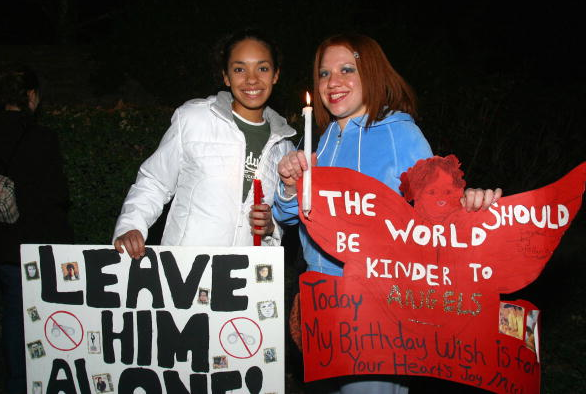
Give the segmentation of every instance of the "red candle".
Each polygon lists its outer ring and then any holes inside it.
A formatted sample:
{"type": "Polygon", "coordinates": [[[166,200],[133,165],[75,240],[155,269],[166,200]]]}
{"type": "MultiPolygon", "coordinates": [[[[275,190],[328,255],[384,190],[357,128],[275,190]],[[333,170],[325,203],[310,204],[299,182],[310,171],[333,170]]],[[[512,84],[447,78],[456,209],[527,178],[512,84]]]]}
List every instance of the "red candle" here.
{"type": "MultiPolygon", "coordinates": [[[[253,182],[254,192],[254,205],[257,205],[262,203],[262,199],[264,196],[262,188],[262,184],[260,179],[254,179],[253,182]]],[[[253,245],[256,246],[260,246],[261,244],[261,236],[254,233],[253,238],[254,242],[253,245]]],[[[258,226],[255,226],[255,229],[259,229],[262,227],[258,226]]]]}

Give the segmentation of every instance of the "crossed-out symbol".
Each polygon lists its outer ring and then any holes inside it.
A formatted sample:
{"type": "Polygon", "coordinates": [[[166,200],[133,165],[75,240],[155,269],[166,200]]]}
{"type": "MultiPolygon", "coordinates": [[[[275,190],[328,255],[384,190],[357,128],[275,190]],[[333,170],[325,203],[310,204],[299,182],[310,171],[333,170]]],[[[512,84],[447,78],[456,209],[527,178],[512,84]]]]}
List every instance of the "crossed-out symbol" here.
{"type": "Polygon", "coordinates": [[[220,330],[219,337],[220,345],[226,353],[235,358],[242,359],[252,358],[259,350],[263,341],[263,334],[258,324],[249,318],[245,317],[236,317],[225,322],[220,330]]]}
{"type": "Polygon", "coordinates": [[[70,351],[78,347],[82,342],[84,335],[83,326],[77,317],[71,313],[66,311],[57,311],[50,315],[46,320],[44,329],[46,338],[50,345],[54,348],[61,351],[70,351]]]}

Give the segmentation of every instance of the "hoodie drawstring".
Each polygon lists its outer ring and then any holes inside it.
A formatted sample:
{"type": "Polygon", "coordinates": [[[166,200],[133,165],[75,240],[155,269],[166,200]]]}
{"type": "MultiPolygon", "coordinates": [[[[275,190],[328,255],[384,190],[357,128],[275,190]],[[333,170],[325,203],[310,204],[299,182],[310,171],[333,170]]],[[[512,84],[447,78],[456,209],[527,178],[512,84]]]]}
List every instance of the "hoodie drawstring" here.
{"type": "Polygon", "coordinates": [[[361,148],[362,130],[362,126],[360,126],[359,131],[359,135],[358,154],[358,164],[357,166],[358,172],[361,172],[361,148]]]}
{"type": "Polygon", "coordinates": [[[321,151],[317,154],[317,159],[319,159],[319,158],[324,151],[327,146],[329,139],[332,127],[333,127],[334,123],[331,123],[327,131],[327,135],[326,140],[321,151]]]}

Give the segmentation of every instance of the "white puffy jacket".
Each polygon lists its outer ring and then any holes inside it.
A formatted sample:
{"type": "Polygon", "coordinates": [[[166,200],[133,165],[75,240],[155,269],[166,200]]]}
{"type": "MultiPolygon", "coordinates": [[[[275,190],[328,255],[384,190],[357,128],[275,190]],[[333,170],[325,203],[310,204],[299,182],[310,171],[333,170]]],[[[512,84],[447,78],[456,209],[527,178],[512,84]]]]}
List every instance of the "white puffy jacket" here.
{"type": "MultiPolygon", "coordinates": [[[[161,245],[213,246],[251,246],[253,242],[248,217],[253,200],[252,187],[242,204],[246,144],[244,135],[234,123],[231,107],[232,97],[229,92],[219,92],[217,96],[188,101],[176,110],[172,118],[172,123],[157,149],[140,167],[135,184],[131,186],[116,224],[114,239],[132,229],[139,229],[146,241],[148,229],[160,215],[164,205],[174,196],[167,219],[161,245]]],[[[262,157],[256,174],[263,182],[264,202],[272,206],[275,189],[279,180],[277,166],[283,155],[295,148],[288,138],[296,134],[287,124],[285,119],[267,106],[262,116],[270,123],[271,134],[262,152],[262,157]]],[[[273,235],[263,237],[263,245],[280,245],[281,229],[276,225],[273,235]]]]}

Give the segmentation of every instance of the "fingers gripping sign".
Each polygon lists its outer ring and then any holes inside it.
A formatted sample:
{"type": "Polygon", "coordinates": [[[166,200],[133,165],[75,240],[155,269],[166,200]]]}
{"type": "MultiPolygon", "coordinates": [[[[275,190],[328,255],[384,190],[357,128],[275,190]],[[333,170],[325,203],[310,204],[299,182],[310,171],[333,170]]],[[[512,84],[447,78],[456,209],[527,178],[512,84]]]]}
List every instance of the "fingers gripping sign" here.
{"type": "Polygon", "coordinates": [[[482,210],[487,210],[490,206],[492,204],[498,201],[502,195],[502,189],[497,187],[494,191],[491,189],[487,189],[485,190],[477,188],[469,188],[464,192],[464,195],[461,199],[462,207],[464,207],[467,212],[482,210]]]}
{"type": "Polygon", "coordinates": [[[131,230],[118,237],[115,241],[114,246],[117,251],[122,254],[125,252],[124,247],[132,259],[138,259],[145,255],[145,243],[144,238],[141,232],[135,229],[136,230],[131,230]]]}

